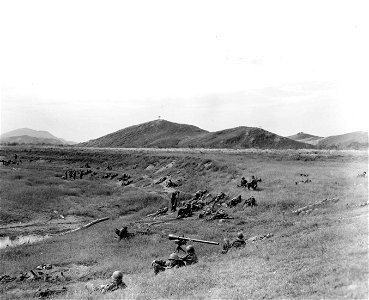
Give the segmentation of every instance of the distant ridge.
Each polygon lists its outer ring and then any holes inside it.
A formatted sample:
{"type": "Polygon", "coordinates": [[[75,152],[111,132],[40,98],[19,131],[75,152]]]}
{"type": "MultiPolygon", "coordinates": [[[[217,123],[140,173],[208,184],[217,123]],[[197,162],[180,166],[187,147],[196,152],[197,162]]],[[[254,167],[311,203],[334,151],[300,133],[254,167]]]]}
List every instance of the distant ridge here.
{"type": "Polygon", "coordinates": [[[0,136],[0,140],[1,144],[35,144],[58,145],[68,145],[77,144],[74,142],[70,142],[63,139],[57,137],[53,135],[47,131],[39,131],[27,128],[21,128],[3,134],[0,136]]]}
{"type": "Polygon", "coordinates": [[[289,139],[278,135],[260,128],[240,126],[235,128],[227,129],[192,138],[183,141],[180,145],[184,147],[209,148],[222,148],[243,149],[248,148],[271,149],[299,149],[314,148],[314,146],[289,139]]]}
{"type": "Polygon", "coordinates": [[[160,119],[145,123],[128,127],[102,137],[79,144],[79,146],[96,147],[111,147],[134,148],[176,148],[183,139],[208,133],[207,131],[192,125],[181,124],[175,123],[160,119]]]}
{"type": "Polygon", "coordinates": [[[295,135],[289,136],[287,138],[297,141],[310,144],[313,145],[317,145],[320,140],[324,138],[322,137],[313,135],[302,132],[300,132],[295,135]]]}
{"type": "Polygon", "coordinates": [[[360,150],[364,150],[368,149],[368,132],[359,131],[340,135],[330,136],[322,139],[317,143],[318,148],[323,149],[347,149],[360,150]]]}
{"type": "Polygon", "coordinates": [[[238,127],[214,132],[210,132],[191,125],[173,123],[165,120],[157,120],[145,123],[128,127],[96,139],[83,143],[78,144],[78,146],[95,147],[111,147],[134,148],[220,148],[243,149],[247,148],[274,149],[294,149],[315,148],[314,146],[289,139],[275,134],[259,128],[249,127],[238,127]]]}

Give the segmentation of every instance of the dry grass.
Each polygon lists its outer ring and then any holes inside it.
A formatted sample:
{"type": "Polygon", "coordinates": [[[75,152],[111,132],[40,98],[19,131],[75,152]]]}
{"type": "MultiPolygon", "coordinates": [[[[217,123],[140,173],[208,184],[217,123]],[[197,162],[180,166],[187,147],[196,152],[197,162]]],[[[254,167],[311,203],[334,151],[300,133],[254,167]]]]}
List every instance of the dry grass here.
{"type": "MultiPolygon", "coordinates": [[[[3,168],[4,184],[36,189],[49,188],[55,193],[44,198],[44,203],[62,203],[65,212],[74,214],[90,212],[93,216],[108,215],[113,217],[110,221],[98,224],[85,230],[47,240],[43,242],[0,251],[0,274],[24,271],[43,263],[50,263],[67,267],[84,265],[83,272],[76,273],[68,286],[68,294],[58,298],[63,299],[231,299],[260,298],[368,298],[368,236],[367,207],[357,207],[361,203],[368,200],[367,179],[355,177],[358,171],[367,171],[367,157],[350,153],[334,152],[331,156],[325,152],[303,152],[309,159],[297,159],[301,153],[293,152],[230,152],[224,153],[209,151],[205,153],[150,151],[136,152],[89,150],[80,149],[72,153],[67,149],[36,149],[27,153],[53,162],[37,167],[45,179],[38,182],[27,172],[33,169],[34,165],[15,172],[3,168]],[[226,210],[236,219],[225,222],[209,222],[195,218],[158,224],[151,227],[154,234],[116,243],[113,230],[126,224],[133,230],[141,229],[144,216],[169,202],[169,196],[164,193],[160,186],[146,184],[162,176],[182,177],[184,183],[179,189],[184,194],[194,193],[198,189],[207,189],[213,194],[223,191],[231,197],[241,194],[244,199],[254,195],[259,205],[255,208],[234,208],[226,210]],[[201,244],[194,244],[201,262],[197,265],[167,272],[154,276],[150,266],[151,260],[166,258],[175,247],[167,238],[168,233],[183,234],[196,238],[220,241],[225,237],[232,237],[241,229],[247,237],[271,232],[275,237],[256,243],[248,243],[244,249],[223,255],[219,254],[220,247],[201,244]],[[122,188],[109,181],[63,181],[53,175],[67,166],[78,165],[86,161],[88,156],[95,165],[111,164],[116,168],[139,178],[145,175],[150,179],[138,181],[135,187],[122,188]],[[103,283],[115,269],[123,270],[128,289],[103,296],[86,289],[86,285],[103,283]],[[338,203],[325,205],[306,215],[293,215],[292,210],[333,196],[340,199],[338,203]],[[241,175],[250,176],[254,174],[263,179],[259,191],[248,191],[236,187],[241,175]],[[312,183],[295,185],[300,173],[308,173],[312,183]],[[173,161],[174,166],[159,173],[154,172],[173,161]],[[149,165],[154,165],[154,169],[149,171],[144,169],[149,165]],[[32,186],[26,186],[25,182],[32,182],[32,186]],[[111,194],[103,194],[106,188],[111,194]],[[103,204],[103,210],[96,209],[103,204]]],[[[8,284],[6,295],[15,298],[24,298],[36,285],[24,283],[20,291],[16,292],[17,285],[8,284]]],[[[7,189],[7,203],[24,203],[15,201],[16,197],[7,189]]]]}

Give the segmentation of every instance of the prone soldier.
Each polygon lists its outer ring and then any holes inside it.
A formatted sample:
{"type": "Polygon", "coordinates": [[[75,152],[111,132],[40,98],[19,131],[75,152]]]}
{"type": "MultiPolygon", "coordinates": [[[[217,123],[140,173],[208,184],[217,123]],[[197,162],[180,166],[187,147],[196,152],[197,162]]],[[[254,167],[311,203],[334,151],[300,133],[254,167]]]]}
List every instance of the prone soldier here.
{"type": "Polygon", "coordinates": [[[232,242],[231,246],[237,248],[245,246],[246,242],[245,242],[243,233],[242,232],[238,232],[237,234],[237,238],[232,242]]]}
{"type": "Polygon", "coordinates": [[[185,262],[179,257],[177,253],[171,253],[167,261],[161,260],[154,260],[151,265],[154,271],[155,276],[156,275],[161,272],[165,271],[166,269],[179,268],[185,266],[185,262]]]}
{"type": "Polygon", "coordinates": [[[103,293],[110,292],[114,291],[118,289],[123,289],[127,287],[125,283],[122,281],[123,275],[124,274],[120,271],[114,271],[111,277],[112,281],[107,284],[103,285],[102,285],[99,287],[95,288],[95,290],[100,292],[103,293]]]}

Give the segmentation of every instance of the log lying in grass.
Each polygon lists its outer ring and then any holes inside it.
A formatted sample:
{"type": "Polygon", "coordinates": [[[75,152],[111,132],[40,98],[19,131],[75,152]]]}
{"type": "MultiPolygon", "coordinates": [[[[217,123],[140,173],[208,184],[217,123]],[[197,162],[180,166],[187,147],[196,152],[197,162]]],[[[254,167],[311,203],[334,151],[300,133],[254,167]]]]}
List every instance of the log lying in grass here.
{"type": "Polygon", "coordinates": [[[335,203],[339,201],[339,199],[337,198],[333,198],[331,199],[325,199],[321,201],[319,201],[315,203],[305,206],[294,211],[291,212],[294,213],[299,214],[304,213],[309,213],[316,208],[325,204],[330,203],[335,203]]]}
{"type": "Polygon", "coordinates": [[[101,218],[93,221],[87,224],[72,230],[59,234],[59,235],[63,235],[65,234],[74,232],[79,230],[84,229],[101,222],[105,221],[109,219],[109,217],[104,217],[106,218],[101,218]]]}
{"type": "Polygon", "coordinates": [[[87,224],[81,227],[81,229],[90,227],[91,226],[100,222],[101,222],[105,221],[109,219],[109,217],[105,217],[105,218],[98,219],[87,224]]]}

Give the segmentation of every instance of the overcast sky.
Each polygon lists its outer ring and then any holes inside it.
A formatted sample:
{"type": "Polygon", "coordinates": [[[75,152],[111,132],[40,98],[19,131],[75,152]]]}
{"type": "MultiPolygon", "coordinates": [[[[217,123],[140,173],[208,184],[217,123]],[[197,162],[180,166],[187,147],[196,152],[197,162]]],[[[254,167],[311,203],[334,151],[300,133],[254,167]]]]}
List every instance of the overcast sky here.
{"type": "Polygon", "coordinates": [[[368,1],[199,1],[50,1],[9,1],[0,3],[1,57],[1,133],[25,127],[37,130],[46,130],[59,137],[79,142],[99,137],[126,127],[156,119],[160,116],[169,121],[190,124],[212,131],[239,126],[258,126],[283,136],[291,135],[301,131],[322,136],[339,134],[368,129],[367,112],[369,69],[369,34],[368,1]]]}

